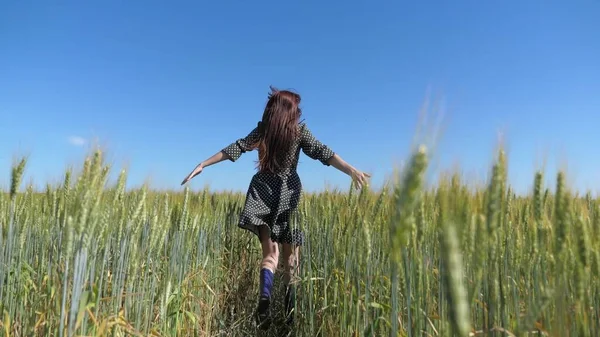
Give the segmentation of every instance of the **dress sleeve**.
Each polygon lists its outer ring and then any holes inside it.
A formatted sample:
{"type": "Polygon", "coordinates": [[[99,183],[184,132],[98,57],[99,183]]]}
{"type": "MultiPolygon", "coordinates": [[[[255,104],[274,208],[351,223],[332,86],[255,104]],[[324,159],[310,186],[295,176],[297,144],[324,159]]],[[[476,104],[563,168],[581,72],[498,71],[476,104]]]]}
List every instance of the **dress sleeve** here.
{"type": "Polygon", "coordinates": [[[319,160],[323,165],[330,166],[327,162],[329,159],[333,157],[335,153],[327,146],[322,143],[317,139],[316,139],[312,133],[304,123],[301,128],[301,138],[300,145],[303,152],[309,157],[315,160],[319,160]]]}
{"type": "Polygon", "coordinates": [[[259,129],[257,125],[246,137],[237,140],[226,147],[221,151],[229,156],[230,160],[233,162],[240,158],[243,153],[251,151],[255,148],[253,146],[259,139],[259,129]]]}

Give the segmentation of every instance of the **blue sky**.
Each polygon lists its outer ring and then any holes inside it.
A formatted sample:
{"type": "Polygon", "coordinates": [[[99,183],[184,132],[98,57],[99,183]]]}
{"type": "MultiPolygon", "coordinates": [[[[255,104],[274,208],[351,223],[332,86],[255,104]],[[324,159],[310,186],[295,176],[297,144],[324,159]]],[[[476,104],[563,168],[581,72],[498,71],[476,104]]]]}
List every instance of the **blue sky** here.
{"type": "MultiPolygon", "coordinates": [[[[511,183],[520,191],[530,190],[534,169],[545,160],[549,175],[567,161],[574,188],[598,190],[600,182],[597,130],[600,126],[600,1],[457,1],[420,2],[378,1],[345,2],[217,1],[206,2],[111,1],[81,1],[45,2],[1,1],[0,6],[0,170],[0,186],[7,187],[12,159],[22,153],[30,156],[26,180],[39,184],[60,181],[67,165],[79,165],[93,138],[106,148],[113,166],[128,168],[130,187],[148,180],[157,188],[179,189],[179,183],[195,165],[238,138],[246,135],[261,117],[269,85],[297,90],[303,97],[304,117],[315,135],[354,166],[373,173],[373,184],[380,184],[396,162],[405,158],[414,136],[418,114],[428,92],[444,101],[444,131],[436,153],[436,167],[451,167],[457,162],[466,173],[485,178],[501,130],[509,151],[511,183]]],[[[194,189],[208,184],[216,189],[246,190],[257,154],[251,152],[235,163],[225,162],[209,168],[190,184],[194,189]]],[[[326,184],[347,188],[350,180],[340,172],[303,156],[299,172],[306,190],[318,190],[326,184]]]]}

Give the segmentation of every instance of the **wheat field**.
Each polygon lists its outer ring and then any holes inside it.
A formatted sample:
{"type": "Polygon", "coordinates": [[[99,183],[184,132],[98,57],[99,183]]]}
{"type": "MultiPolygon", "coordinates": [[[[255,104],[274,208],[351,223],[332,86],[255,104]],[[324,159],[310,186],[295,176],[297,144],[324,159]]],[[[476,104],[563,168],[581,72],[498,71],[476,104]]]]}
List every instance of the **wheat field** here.
{"type": "Polygon", "coordinates": [[[424,147],[415,150],[407,167],[380,191],[366,189],[305,194],[301,204],[298,225],[306,229],[307,241],[301,252],[296,321],[290,332],[279,322],[283,288],[280,269],[275,279],[275,323],[268,332],[257,331],[252,316],[257,301],[260,246],[255,237],[235,225],[244,200],[244,194],[198,192],[160,193],[147,188],[125,190],[127,176],[123,170],[115,183],[106,182],[111,168],[105,164],[100,150],[86,158],[80,170],[66,172],[63,182],[38,193],[20,182],[28,161],[17,161],[12,169],[10,190],[0,193],[0,336],[424,336],[596,336],[600,330],[600,202],[589,195],[579,195],[568,189],[563,172],[554,177],[555,186],[543,186],[544,171],[532,176],[532,192],[526,197],[516,196],[507,180],[505,153],[499,150],[490,168],[490,178],[485,187],[477,188],[464,181],[459,174],[445,174],[434,188],[426,187],[425,176],[429,160],[424,147]]]}

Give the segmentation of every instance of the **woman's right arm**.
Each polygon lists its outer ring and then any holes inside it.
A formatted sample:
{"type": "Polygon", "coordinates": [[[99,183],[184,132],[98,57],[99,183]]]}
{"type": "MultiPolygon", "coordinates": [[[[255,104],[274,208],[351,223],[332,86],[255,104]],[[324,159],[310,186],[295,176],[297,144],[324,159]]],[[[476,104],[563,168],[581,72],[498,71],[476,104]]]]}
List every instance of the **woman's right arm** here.
{"type": "Polygon", "coordinates": [[[357,182],[359,188],[365,184],[369,175],[358,170],[346,162],[338,155],[327,146],[318,140],[312,133],[305,124],[302,126],[301,141],[301,145],[303,152],[313,159],[321,161],[325,165],[332,166],[344,173],[350,176],[353,180],[357,182]]]}
{"type": "Polygon", "coordinates": [[[335,168],[351,177],[355,181],[358,183],[359,188],[366,184],[368,179],[370,176],[368,173],[362,172],[358,170],[349,164],[345,161],[344,161],[339,155],[335,154],[326,162],[335,168]]]}
{"type": "Polygon", "coordinates": [[[357,170],[341,158],[338,154],[335,154],[326,162],[330,165],[342,172],[352,177],[352,173],[357,170]]]}

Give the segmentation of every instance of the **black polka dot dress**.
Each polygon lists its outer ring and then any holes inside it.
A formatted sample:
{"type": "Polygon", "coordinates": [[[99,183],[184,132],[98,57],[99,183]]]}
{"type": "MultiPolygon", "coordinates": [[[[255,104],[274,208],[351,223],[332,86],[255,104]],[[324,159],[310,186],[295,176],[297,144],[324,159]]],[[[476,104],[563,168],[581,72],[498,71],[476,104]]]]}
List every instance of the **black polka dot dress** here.
{"type": "MultiPolygon", "coordinates": [[[[327,162],[335,154],[330,148],[316,139],[304,123],[299,123],[299,136],[293,144],[285,161],[285,169],[277,174],[259,171],[252,178],[246,196],[245,204],[239,220],[239,227],[250,231],[259,236],[259,226],[265,225],[269,227],[272,241],[279,243],[302,245],[304,240],[304,234],[297,226],[292,220],[298,206],[302,191],[302,184],[296,170],[301,149],[309,157],[329,166],[327,162]]],[[[239,139],[222,150],[234,162],[244,153],[252,150],[252,146],[259,138],[258,126],[244,138],[239,139]]]]}

